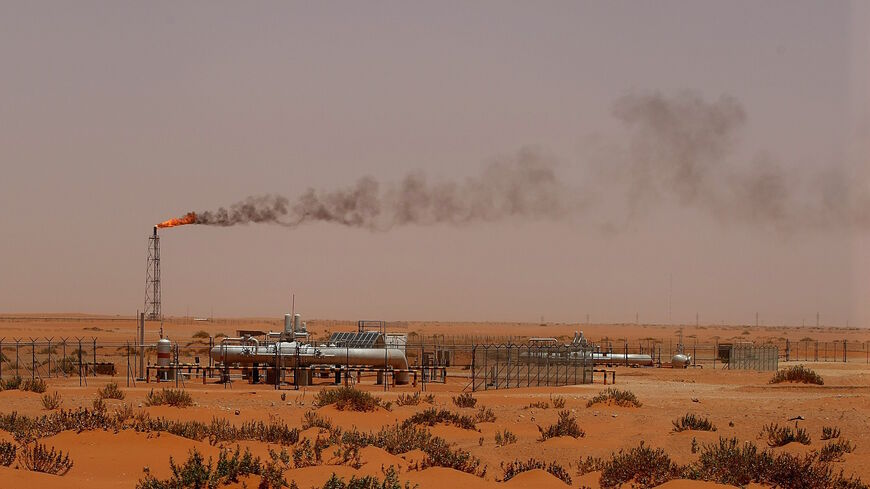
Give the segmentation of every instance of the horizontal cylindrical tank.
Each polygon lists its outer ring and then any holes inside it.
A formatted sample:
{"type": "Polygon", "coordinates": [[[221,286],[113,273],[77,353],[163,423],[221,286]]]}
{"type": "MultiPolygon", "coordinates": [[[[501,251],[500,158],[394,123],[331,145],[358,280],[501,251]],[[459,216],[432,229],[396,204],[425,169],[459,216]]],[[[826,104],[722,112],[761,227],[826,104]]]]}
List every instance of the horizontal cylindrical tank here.
{"type": "Polygon", "coordinates": [[[598,364],[623,365],[650,366],[654,365],[654,361],[651,355],[645,354],[604,353],[592,353],[593,363],[598,364]]]}
{"type": "MultiPolygon", "coordinates": [[[[261,364],[274,365],[277,359],[283,367],[301,367],[315,365],[329,365],[385,367],[401,370],[408,370],[407,358],[402,350],[394,348],[379,349],[375,348],[348,348],[305,345],[294,342],[277,342],[279,343],[260,346],[254,344],[242,345],[222,344],[211,349],[210,356],[217,362],[229,364],[251,364],[255,362],[261,364]]],[[[396,374],[396,383],[408,383],[409,375],[396,374]]]]}

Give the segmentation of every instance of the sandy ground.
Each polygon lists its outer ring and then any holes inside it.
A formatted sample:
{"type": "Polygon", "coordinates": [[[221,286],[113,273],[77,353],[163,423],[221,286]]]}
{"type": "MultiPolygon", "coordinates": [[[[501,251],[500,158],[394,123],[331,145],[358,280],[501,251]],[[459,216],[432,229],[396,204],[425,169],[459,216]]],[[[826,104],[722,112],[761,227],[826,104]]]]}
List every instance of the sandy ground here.
{"type": "MultiPolygon", "coordinates": [[[[330,464],[286,471],[285,476],[303,488],[322,485],[332,473],[348,478],[354,474],[383,476],[384,467],[397,466],[402,478],[424,489],[459,484],[467,488],[566,487],[560,480],[541,470],[529,471],[502,483],[501,463],[532,458],[562,464],[573,477],[573,487],[598,487],[598,472],[577,476],[577,462],[587,456],[606,457],[615,451],[641,443],[664,448],[677,463],[688,463],[697,457],[691,451],[693,437],[701,444],[732,436],[765,445],[757,436],[766,423],[790,424],[788,419],[803,416],[800,426],[808,430],[813,442],[808,446],[793,444],[773,450],[797,453],[820,449],[822,425],[834,425],[858,448],[835,465],[870,482],[870,364],[857,360],[847,363],[804,363],[825,378],[825,386],[769,385],[770,372],[741,372],[698,368],[683,370],[617,367],[617,387],[633,391],[644,404],[638,408],[586,406],[586,401],[603,389],[598,376],[594,385],[475,392],[478,403],[494,410],[497,422],[478,424],[480,432],[439,425],[430,430],[476,455],[489,468],[485,479],[444,468],[413,469],[414,453],[396,456],[370,446],[361,452],[361,468],[330,464]],[[561,395],[587,435],[583,439],[558,438],[540,442],[538,427],[556,422],[558,410],[527,408],[534,401],[548,401],[554,395],[561,395]],[[717,432],[672,432],[672,421],[687,412],[707,416],[718,428],[717,432]],[[506,429],[518,435],[518,443],[497,448],[494,433],[506,429]]],[[[84,433],[64,432],[43,441],[70,454],[76,466],[63,478],[0,466],[0,488],[30,487],[51,488],[85,487],[96,488],[135,487],[145,467],[160,478],[169,475],[169,456],[183,461],[192,447],[216,459],[218,447],[168,434],[93,431],[84,433]]],[[[153,384],[138,383],[126,388],[125,377],[92,376],[82,388],[77,377],[48,379],[49,392],[57,391],[63,397],[63,408],[90,406],[98,388],[113,380],[126,392],[125,402],[154,416],[208,421],[221,416],[235,424],[254,419],[268,420],[273,415],[295,425],[312,406],[314,392],[328,385],[276,392],[273,387],[236,382],[229,386],[191,382],[186,385],[196,403],[192,408],[140,407],[153,384]]],[[[0,337],[67,336],[92,335],[102,339],[125,340],[133,337],[134,323],[123,321],[85,322],[26,320],[0,322],[0,337]]],[[[316,411],[346,429],[374,430],[400,421],[423,409],[424,405],[396,407],[365,414],[339,411],[329,405],[316,411]]],[[[517,326],[437,323],[426,330],[408,322],[409,331],[462,335],[489,334],[542,335],[538,325],[517,326]]],[[[17,391],[1,391],[0,413],[44,414],[39,394],[17,391]]],[[[791,337],[811,336],[862,342],[870,338],[867,330],[797,329],[754,332],[751,336],[775,334],[791,337]]],[[[445,385],[427,384],[427,393],[434,393],[438,406],[473,414],[476,410],[455,408],[450,400],[468,384],[459,371],[445,385]]],[[[640,339],[649,336],[672,336],[673,327],[609,326],[605,331],[614,338],[640,339]]],[[[232,324],[178,324],[170,333],[175,337],[190,336],[195,330],[234,330],[232,324]]],[[[394,387],[387,391],[370,383],[360,385],[388,401],[420,388],[411,386],[394,387]]],[[[744,326],[693,330],[702,340],[746,330],[744,326]]],[[[661,488],[725,487],[710,483],[671,481],[661,488]]],[[[574,325],[553,325],[546,335],[573,334],[574,325]]],[[[264,458],[269,447],[261,442],[240,443],[264,458]]],[[[340,328],[339,322],[324,323],[311,329],[340,328]]],[[[256,479],[237,486],[256,487],[256,479]]],[[[0,431],[0,440],[10,439],[9,434],[0,431]]]]}

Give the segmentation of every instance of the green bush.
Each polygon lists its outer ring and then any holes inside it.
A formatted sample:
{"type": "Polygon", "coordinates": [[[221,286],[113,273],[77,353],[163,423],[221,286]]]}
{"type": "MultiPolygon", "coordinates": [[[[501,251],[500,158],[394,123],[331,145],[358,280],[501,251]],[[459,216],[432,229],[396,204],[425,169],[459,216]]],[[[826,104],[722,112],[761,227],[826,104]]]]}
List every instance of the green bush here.
{"type": "Polygon", "coordinates": [[[452,401],[457,407],[464,408],[472,408],[476,406],[477,400],[470,392],[466,392],[456,396],[452,397],[452,401]]]}
{"type": "Polygon", "coordinates": [[[674,432],[680,432],[689,430],[702,431],[717,431],[717,428],[706,417],[702,418],[702,417],[687,413],[686,415],[672,422],[674,432]]]}
{"type": "Polygon", "coordinates": [[[221,485],[239,482],[239,478],[251,475],[260,475],[264,469],[259,457],[253,457],[250,451],[246,448],[243,454],[237,446],[233,452],[225,449],[220,452],[217,464],[213,464],[211,457],[206,461],[197,449],[192,449],[189,453],[187,461],[181,465],[176,465],[175,461],[170,456],[170,466],[172,474],[168,479],[160,480],[151,475],[149,470],[145,468],[145,479],[138,482],[137,489],[215,488],[221,485]]]}
{"type": "Polygon", "coordinates": [[[600,403],[610,402],[618,406],[625,407],[640,407],[642,404],[631,391],[623,391],[613,388],[609,388],[590,399],[587,403],[587,407],[600,403]]]}
{"type": "Polygon", "coordinates": [[[571,415],[570,411],[564,410],[559,412],[559,418],[556,424],[550,425],[547,429],[537,426],[541,434],[541,442],[550,438],[562,436],[569,436],[575,438],[580,438],[585,436],[585,432],[579,426],[575,417],[571,415]]]}
{"type": "Polygon", "coordinates": [[[342,387],[335,389],[325,389],[320,391],[315,395],[314,402],[316,406],[321,407],[334,404],[338,410],[345,410],[362,412],[373,411],[377,409],[382,404],[380,399],[367,392],[358,390],[351,387],[342,387]]]}
{"type": "Polygon", "coordinates": [[[502,463],[503,476],[502,480],[505,482],[511,479],[515,476],[523,472],[536,469],[544,470],[558,478],[568,485],[572,485],[572,479],[568,472],[560,465],[555,462],[547,463],[531,458],[526,461],[515,460],[506,465],[502,463]]]}
{"type": "Polygon", "coordinates": [[[442,423],[451,424],[464,429],[477,430],[474,418],[466,415],[462,415],[445,409],[428,408],[423,411],[416,413],[404,421],[402,425],[406,427],[416,425],[421,425],[432,426],[442,423]]]}
{"type": "Polygon", "coordinates": [[[840,430],[836,427],[824,426],[822,429],[822,433],[821,440],[829,440],[835,438],[840,438],[840,430]]]}
{"type": "Polygon", "coordinates": [[[23,380],[20,376],[15,376],[4,380],[0,379],[0,386],[2,386],[1,390],[15,390],[19,389],[22,384],[23,380]]]}
{"type": "Polygon", "coordinates": [[[806,445],[810,444],[811,441],[806,431],[802,428],[797,428],[793,429],[787,426],[780,427],[777,423],[763,426],[761,434],[762,438],[766,437],[769,447],[779,447],[784,446],[792,442],[797,442],[806,445]]]}
{"type": "Polygon", "coordinates": [[[481,406],[475,416],[476,422],[495,422],[497,418],[492,410],[492,409],[481,406]]]}
{"type": "Polygon", "coordinates": [[[186,391],[178,389],[168,389],[164,388],[160,391],[155,393],[153,389],[146,395],[145,404],[147,406],[151,406],[168,405],[176,407],[190,407],[193,403],[192,397],[186,391]]]}
{"type": "Polygon", "coordinates": [[[53,395],[47,394],[43,394],[42,399],[43,408],[46,410],[54,410],[59,408],[62,404],[62,398],[56,390],[53,395]]]}
{"type": "Polygon", "coordinates": [[[42,379],[37,377],[33,379],[28,379],[21,383],[20,389],[24,391],[28,391],[36,393],[43,393],[46,391],[47,387],[46,383],[42,379]]]}
{"type": "Polygon", "coordinates": [[[850,441],[842,439],[837,439],[836,441],[832,441],[824,445],[819,451],[819,460],[825,462],[842,461],[844,454],[853,452],[854,447],[850,441]]]}
{"type": "Polygon", "coordinates": [[[15,461],[17,452],[17,447],[14,443],[8,442],[0,442],[0,466],[4,466],[8,467],[15,461]]]}
{"type": "Polygon", "coordinates": [[[497,446],[503,446],[517,442],[517,436],[511,432],[506,429],[503,432],[501,431],[496,432],[495,437],[495,442],[497,446]]]}
{"type": "Polygon", "coordinates": [[[398,479],[398,473],[394,467],[390,466],[385,473],[385,479],[382,481],[374,476],[352,476],[349,482],[345,482],[343,478],[338,477],[334,472],[324,484],[321,489],[410,489],[417,486],[411,486],[407,480],[403,486],[398,479]]]}
{"type": "MultiPolygon", "coordinates": [[[[740,443],[736,438],[725,439],[721,437],[718,444],[705,445],[701,448],[698,461],[682,468],[684,478],[708,481],[738,486],[754,483],[786,488],[801,489],[867,489],[868,486],[856,478],[844,476],[842,471],[834,471],[829,460],[825,460],[817,453],[812,453],[802,456],[785,453],[775,454],[769,451],[760,451],[753,442],[740,443]]],[[[839,450],[832,448],[832,453],[839,450]]]]}
{"type": "Polygon", "coordinates": [[[110,382],[105,386],[101,389],[98,390],[98,396],[102,399],[110,399],[123,400],[125,396],[124,392],[119,389],[118,385],[114,382],[110,382]]]}
{"type": "Polygon", "coordinates": [[[31,471],[40,472],[62,476],[66,474],[74,466],[73,461],[69,459],[69,455],[65,454],[61,451],[55,451],[54,447],[48,448],[44,445],[38,443],[35,443],[21,447],[18,458],[22,466],[31,471]]]}
{"type": "Polygon", "coordinates": [[[396,405],[400,406],[419,405],[421,401],[421,397],[420,392],[415,392],[412,394],[400,394],[396,401],[396,405]]]}
{"type": "Polygon", "coordinates": [[[798,365],[779,370],[769,382],[770,384],[786,382],[807,383],[819,385],[824,385],[823,378],[812,370],[801,365],[798,365]]]}
{"type": "Polygon", "coordinates": [[[600,484],[602,488],[614,488],[631,481],[633,487],[644,488],[651,488],[665,483],[672,479],[680,477],[681,473],[680,467],[672,461],[662,448],[653,449],[646,446],[641,442],[640,446],[631,448],[627,451],[621,450],[617,453],[612,455],[611,460],[605,462],[601,472],[600,484]]]}

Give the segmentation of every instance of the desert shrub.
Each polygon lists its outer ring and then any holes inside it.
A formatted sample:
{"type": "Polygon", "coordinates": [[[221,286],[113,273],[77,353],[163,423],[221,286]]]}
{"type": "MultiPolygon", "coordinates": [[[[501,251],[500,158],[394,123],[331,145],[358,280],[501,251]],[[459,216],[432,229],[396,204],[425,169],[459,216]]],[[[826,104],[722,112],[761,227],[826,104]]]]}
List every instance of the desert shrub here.
{"type": "MultiPolygon", "coordinates": [[[[683,468],[683,477],[696,480],[703,480],[738,486],[744,486],[752,482],[778,487],[800,489],[822,488],[833,489],[868,489],[860,479],[844,476],[842,471],[836,472],[831,468],[829,460],[825,460],[817,453],[812,453],[802,456],[785,453],[775,454],[769,451],[760,451],[753,442],[740,443],[736,438],[725,439],[721,437],[718,444],[706,445],[702,447],[697,461],[683,468]]],[[[832,453],[838,450],[832,448],[832,453]]]]}
{"type": "Polygon", "coordinates": [[[551,397],[551,401],[554,408],[557,409],[562,409],[564,408],[566,404],[566,400],[564,397],[560,396],[554,396],[556,397],[551,397]]]}
{"type": "Polygon", "coordinates": [[[555,462],[547,463],[531,458],[526,461],[515,460],[506,465],[502,463],[503,476],[502,480],[506,482],[515,476],[523,472],[536,469],[544,470],[558,478],[570,486],[572,483],[572,478],[564,468],[555,462]]]}
{"type": "MultiPolygon", "coordinates": [[[[280,489],[287,486],[287,483],[283,476],[284,471],[290,468],[290,455],[283,447],[279,453],[269,448],[269,452],[270,460],[265,463],[261,468],[261,480],[258,489],[280,489]]],[[[293,481],[289,487],[292,489],[299,489],[293,481]]]]}
{"type": "Polygon", "coordinates": [[[155,393],[153,389],[146,395],[145,402],[145,406],[151,406],[168,405],[176,407],[187,407],[192,405],[193,403],[192,397],[186,391],[179,389],[168,389],[164,388],[160,391],[155,393]]]}
{"type": "Polygon", "coordinates": [[[382,481],[374,476],[366,476],[358,477],[354,474],[349,482],[345,482],[343,478],[338,477],[334,472],[321,488],[324,489],[412,489],[410,483],[406,481],[404,485],[400,483],[397,470],[392,465],[385,471],[385,479],[382,481]]]}
{"type": "Polygon", "coordinates": [[[23,446],[19,451],[18,457],[22,466],[31,471],[40,472],[61,476],[66,474],[74,465],[68,454],[65,454],[61,451],[55,451],[54,446],[49,449],[44,445],[39,443],[33,443],[23,446]]]}
{"type": "Polygon", "coordinates": [[[601,487],[606,489],[617,487],[626,482],[633,482],[633,487],[644,488],[650,488],[663,484],[672,479],[680,477],[681,473],[679,466],[672,461],[662,448],[653,449],[646,446],[641,442],[640,446],[632,448],[627,451],[621,450],[617,453],[612,455],[610,460],[604,463],[600,480],[601,487]]]}
{"type": "Polygon", "coordinates": [[[44,393],[47,387],[45,382],[40,378],[36,378],[34,379],[28,379],[21,383],[20,389],[24,391],[28,391],[36,393],[44,393]]]}
{"type": "Polygon", "coordinates": [[[202,339],[206,339],[210,338],[210,337],[209,333],[203,330],[199,330],[192,335],[192,338],[202,339]]]}
{"type": "Polygon", "coordinates": [[[12,390],[19,389],[23,383],[23,379],[19,376],[15,376],[4,380],[0,379],[0,385],[2,385],[2,390],[12,390]]]}
{"type": "Polygon", "coordinates": [[[495,422],[497,418],[492,410],[492,409],[481,406],[475,416],[475,420],[478,422],[495,422]]]}
{"type": "Polygon", "coordinates": [[[8,414],[0,414],[0,429],[10,432],[17,439],[26,441],[54,435],[63,431],[71,430],[79,432],[98,429],[117,431],[121,429],[128,428],[141,432],[167,432],[190,439],[201,441],[206,439],[213,444],[243,440],[259,441],[285,446],[295,444],[299,438],[299,429],[290,426],[277,417],[270,417],[269,422],[259,421],[247,421],[236,427],[223,418],[213,418],[211,422],[168,420],[164,418],[151,418],[147,412],[141,410],[134,416],[132,408],[127,404],[109,414],[106,410],[91,410],[83,408],[68,411],[64,410],[57,411],[35,418],[19,415],[15,412],[8,414]]]}
{"type": "Polygon", "coordinates": [[[92,406],[94,411],[106,411],[107,407],[105,402],[103,398],[99,397],[97,397],[92,401],[92,406]]]}
{"type": "Polygon", "coordinates": [[[587,456],[586,459],[582,459],[578,461],[577,466],[578,470],[578,474],[582,476],[590,472],[599,471],[603,470],[605,463],[603,459],[597,457],[587,456]]]}
{"type": "Polygon", "coordinates": [[[0,442],[0,466],[9,466],[15,461],[17,452],[17,448],[16,444],[9,442],[0,442]]]}
{"type": "Polygon", "coordinates": [[[119,423],[123,423],[130,419],[134,418],[134,411],[131,405],[124,403],[126,404],[119,405],[115,410],[113,414],[119,423]]]}
{"type": "Polygon", "coordinates": [[[316,427],[321,428],[327,430],[331,430],[333,426],[329,418],[319,416],[315,411],[307,411],[303,416],[303,420],[301,428],[303,431],[312,427],[316,427]]]}
{"type": "Polygon", "coordinates": [[[717,431],[717,428],[706,417],[702,418],[702,417],[687,413],[687,414],[676,420],[672,421],[673,427],[674,425],[673,431],[680,432],[688,430],[703,431],[717,431]]]}
{"type": "Polygon", "coordinates": [[[305,439],[298,445],[292,448],[292,457],[295,468],[300,468],[317,465],[318,461],[315,451],[316,444],[312,444],[310,439],[305,439]]]}
{"type": "Polygon", "coordinates": [[[337,409],[363,412],[376,410],[381,404],[380,399],[367,392],[358,390],[354,388],[342,386],[336,389],[325,389],[318,392],[314,398],[314,404],[319,407],[334,404],[337,409]]]}
{"type": "Polygon", "coordinates": [[[424,396],[423,397],[423,401],[431,405],[435,403],[435,395],[433,394],[428,394],[424,396]]]}
{"type": "Polygon", "coordinates": [[[850,441],[842,439],[838,439],[838,440],[827,443],[819,450],[819,460],[824,462],[841,461],[844,454],[853,452],[854,447],[850,441]]]}
{"type": "Polygon", "coordinates": [[[743,486],[760,479],[772,462],[772,456],[766,452],[760,452],[754,443],[748,442],[741,444],[737,438],[720,438],[718,444],[706,444],[701,446],[698,460],[684,470],[686,477],[698,480],[713,481],[724,484],[743,486]]]}
{"type": "Polygon", "coordinates": [[[785,369],[779,370],[769,382],[770,384],[786,382],[809,383],[819,385],[824,385],[823,378],[812,370],[801,365],[796,366],[792,366],[785,369]]]}
{"type": "Polygon", "coordinates": [[[767,438],[767,442],[770,447],[780,447],[792,442],[798,442],[805,445],[811,444],[809,436],[803,428],[797,428],[793,429],[787,426],[781,427],[777,424],[764,425],[760,437],[767,438]]]}
{"type": "Polygon", "coordinates": [[[402,424],[404,426],[422,425],[431,426],[442,423],[451,424],[464,429],[477,430],[475,420],[471,416],[463,415],[444,409],[428,408],[413,415],[405,420],[402,424]]]}
{"type": "Polygon", "coordinates": [[[362,447],[370,445],[384,450],[395,455],[404,453],[414,450],[422,450],[425,454],[421,468],[433,466],[446,467],[481,476],[485,475],[486,467],[480,468],[480,460],[464,450],[452,447],[448,442],[441,438],[432,435],[427,429],[418,427],[409,423],[385,427],[375,433],[365,433],[354,430],[346,432],[341,436],[341,443],[347,446],[362,447]]]}
{"type": "Polygon", "coordinates": [[[773,486],[794,489],[806,489],[839,487],[836,482],[837,478],[827,463],[819,463],[815,453],[802,456],[783,453],[775,456],[765,472],[760,478],[760,482],[764,482],[773,486]]]}
{"type": "Polygon", "coordinates": [[[823,426],[822,431],[821,440],[829,440],[835,438],[839,438],[841,433],[838,427],[823,426]]]}
{"type": "Polygon", "coordinates": [[[423,449],[426,455],[424,458],[422,468],[426,468],[432,466],[445,467],[476,475],[480,477],[484,477],[486,472],[486,467],[480,468],[480,460],[473,456],[467,451],[458,448],[454,449],[447,441],[439,437],[432,437],[427,443],[423,449]]]}
{"type": "Polygon", "coordinates": [[[452,397],[453,404],[461,408],[472,408],[476,406],[477,400],[470,392],[466,392],[456,396],[452,397]]]}
{"type": "Polygon", "coordinates": [[[215,473],[222,483],[229,483],[238,482],[239,477],[243,477],[251,474],[258,475],[261,473],[261,463],[259,457],[253,457],[248,447],[242,454],[238,445],[232,453],[228,450],[222,450],[215,468],[215,473]]]}
{"type": "Polygon", "coordinates": [[[497,446],[503,446],[517,442],[517,436],[508,430],[506,428],[503,432],[501,431],[496,432],[495,437],[495,442],[497,446]]]}
{"type": "Polygon", "coordinates": [[[112,399],[123,400],[125,396],[124,392],[119,389],[118,385],[114,382],[110,382],[105,386],[101,389],[98,390],[98,396],[102,399],[112,399]]]}
{"type": "Polygon", "coordinates": [[[57,409],[62,405],[62,398],[56,390],[53,394],[43,394],[42,399],[42,404],[44,409],[49,411],[57,409]]]}
{"type": "Polygon", "coordinates": [[[642,404],[631,391],[623,391],[613,388],[609,388],[590,399],[587,403],[587,407],[600,403],[611,402],[617,406],[628,407],[640,407],[642,404]]]}
{"type": "Polygon", "coordinates": [[[350,446],[362,447],[370,445],[383,449],[392,454],[400,454],[417,449],[424,450],[433,437],[428,430],[411,425],[405,426],[399,424],[385,427],[375,433],[364,433],[354,430],[346,432],[341,437],[342,444],[350,446]]]}
{"type": "Polygon", "coordinates": [[[397,406],[419,405],[421,401],[421,397],[420,392],[415,392],[412,394],[400,394],[396,402],[397,406]]]}
{"type": "Polygon", "coordinates": [[[538,426],[541,436],[541,442],[550,438],[562,436],[569,436],[575,438],[585,437],[585,432],[579,426],[575,417],[571,415],[570,411],[564,410],[559,412],[559,418],[557,422],[545,429],[538,426]]]}
{"type": "Polygon", "coordinates": [[[238,482],[240,477],[251,475],[260,475],[263,471],[263,465],[258,457],[253,457],[247,447],[243,453],[238,446],[234,451],[226,450],[221,450],[217,464],[213,464],[211,457],[206,461],[196,449],[190,451],[187,461],[182,465],[176,465],[174,460],[170,457],[171,478],[161,481],[152,476],[149,470],[145,469],[145,479],[140,481],[137,485],[137,489],[165,489],[188,488],[215,488],[222,485],[238,482]]]}
{"type": "Polygon", "coordinates": [[[546,401],[536,401],[526,406],[526,409],[530,409],[534,408],[539,409],[548,409],[550,408],[550,404],[546,401]]]}

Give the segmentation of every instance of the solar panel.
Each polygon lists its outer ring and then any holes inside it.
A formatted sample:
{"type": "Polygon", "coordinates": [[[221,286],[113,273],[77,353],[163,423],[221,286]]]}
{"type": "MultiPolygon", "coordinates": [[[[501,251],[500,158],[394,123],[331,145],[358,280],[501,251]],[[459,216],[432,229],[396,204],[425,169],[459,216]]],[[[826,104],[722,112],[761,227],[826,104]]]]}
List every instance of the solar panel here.
{"type": "Polygon", "coordinates": [[[378,341],[382,336],[381,333],[372,331],[367,331],[365,332],[340,332],[334,333],[330,336],[329,343],[340,347],[361,348],[373,348],[377,345],[378,341]]]}

